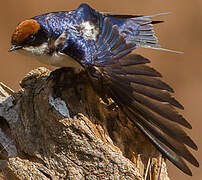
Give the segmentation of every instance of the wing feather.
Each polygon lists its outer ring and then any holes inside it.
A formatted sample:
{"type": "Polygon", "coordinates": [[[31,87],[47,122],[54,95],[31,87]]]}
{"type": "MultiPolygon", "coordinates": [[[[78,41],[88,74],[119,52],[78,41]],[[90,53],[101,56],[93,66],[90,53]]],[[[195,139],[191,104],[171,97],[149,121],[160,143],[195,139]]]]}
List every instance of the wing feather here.
{"type": "MultiPolygon", "coordinates": [[[[101,14],[91,9],[97,20],[96,24],[99,28],[99,33],[94,43],[92,58],[93,66],[88,67],[89,74],[97,78],[102,87],[107,88],[102,91],[107,91],[109,97],[113,99],[114,101],[131,121],[145,134],[161,153],[180,169],[188,175],[192,174],[190,170],[182,158],[183,158],[198,168],[199,163],[186,147],[185,145],[197,150],[197,146],[189,136],[183,130],[180,125],[191,129],[189,122],[185,120],[183,116],[178,113],[174,107],[183,109],[183,106],[168,92],[174,92],[172,88],[161,80],[161,74],[153,68],[145,64],[150,62],[148,59],[136,54],[129,54],[131,51],[139,46],[144,46],[152,48],[162,49],[157,43],[157,39],[154,34],[153,28],[153,24],[161,22],[159,21],[152,21],[151,18],[155,16],[108,15],[106,14],[101,14]],[[125,31],[120,32],[120,26],[112,24],[113,18],[118,18],[123,20],[127,25],[125,31]]],[[[83,4],[84,9],[88,7],[83,4]]]]}
{"type": "Polygon", "coordinates": [[[108,87],[109,95],[132,122],[146,135],[162,154],[166,156],[169,160],[185,173],[191,176],[191,172],[185,163],[182,158],[186,159],[186,160],[198,168],[199,164],[195,157],[189,152],[185,145],[197,150],[197,146],[193,141],[180,126],[181,125],[190,129],[192,128],[189,122],[185,120],[183,116],[178,113],[174,107],[183,109],[183,106],[168,92],[173,92],[173,89],[167,84],[160,80],[160,73],[147,65],[146,64],[150,62],[148,59],[136,54],[131,54],[119,59],[114,59],[102,62],[97,65],[103,73],[104,80],[102,81],[107,83],[104,87],[108,87]]]}

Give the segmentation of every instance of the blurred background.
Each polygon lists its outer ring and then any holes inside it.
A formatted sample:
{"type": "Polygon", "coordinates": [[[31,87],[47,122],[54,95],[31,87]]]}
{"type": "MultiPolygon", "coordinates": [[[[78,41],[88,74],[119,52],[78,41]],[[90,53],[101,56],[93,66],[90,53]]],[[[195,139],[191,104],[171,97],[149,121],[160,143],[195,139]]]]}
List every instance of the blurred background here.
{"type": "MultiPolygon", "coordinates": [[[[2,1],[0,8],[0,52],[1,56],[0,61],[0,81],[15,90],[20,90],[19,81],[23,78],[26,73],[35,68],[43,65],[31,58],[22,56],[16,53],[7,53],[10,46],[10,39],[16,25],[23,20],[34,16],[53,11],[72,10],[77,8],[80,3],[85,2],[99,11],[127,14],[147,15],[151,15],[164,12],[173,12],[171,14],[155,18],[158,20],[165,20],[165,23],[157,25],[155,29],[160,41],[160,43],[163,47],[176,50],[183,51],[185,54],[179,54],[171,53],[148,49],[139,48],[136,52],[148,58],[152,61],[151,65],[162,73],[165,81],[175,89],[175,97],[185,106],[185,110],[181,112],[192,125],[193,129],[187,133],[193,138],[198,145],[200,151],[196,152],[193,152],[201,164],[202,162],[202,142],[200,138],[202,135],[202,51],[202,33],[202,0],[187,1],[181,0],[175,1],[177,0],[143,0],[139,1],[131,0],[125,0],[121,1],[113,0],[95,0],[91,1],[59,0],[55,1],[45,0],[36,0],[32,1],[22,0],[17,1],[2,1]]],[[[202,179],[202,172],[201,168],[195,168],[190,165],[193,173],[193,177],[189,177],[185,175],[173,165],[169,162],[169,174],[172,180],[198,180],[202,179]]],[[[47,67],[53,69],[53,67],[47,67]]]]}

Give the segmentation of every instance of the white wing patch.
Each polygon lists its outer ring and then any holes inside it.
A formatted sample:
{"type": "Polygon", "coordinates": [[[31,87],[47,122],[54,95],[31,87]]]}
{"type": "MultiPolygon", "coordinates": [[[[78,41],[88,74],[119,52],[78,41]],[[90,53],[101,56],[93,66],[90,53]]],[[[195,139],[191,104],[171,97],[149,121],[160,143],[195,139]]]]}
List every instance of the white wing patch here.
{"type": "Polygon", "coordinates": [[[85,39],[88,40],[92,40],[96,41],[97,37],[97,36],[99,33],[99,29],[92,23],[88,21],[85,21],[81,23],[80,26],[80,32],[85,39]]]}

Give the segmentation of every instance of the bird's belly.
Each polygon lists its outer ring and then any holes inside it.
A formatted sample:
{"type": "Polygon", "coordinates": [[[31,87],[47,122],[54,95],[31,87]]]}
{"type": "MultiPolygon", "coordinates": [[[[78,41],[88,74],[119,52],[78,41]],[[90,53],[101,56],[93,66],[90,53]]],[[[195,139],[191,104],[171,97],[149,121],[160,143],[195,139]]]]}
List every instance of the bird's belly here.
{"type": "Polygon", "coordinates": [[[36,59],[40,62],[44,64],[46,64],[59,67],[72,67],[76,69],[82,69],[82,66],[74,59],[67,55],[63,55],[62,53],[58,53],[56,52],[51,55],[47,54],[40,53],[42,54],[37,53],[33,53],[32,51],[21,50],[17,51],[24,55],[29,56],[30,56],[36,59]]]}
{"type": "Polygon", "coordinates": [[[62,67],[72,67],[78,69],[76,68],[81,68],[81,65],[75,60],[69,56],[68,55],[64,55],[57,53],[53,53],[53,55],[38,56],[36,57],[38,61],[42,62],[40,63],[48,64],[53,66],[62,67]]]}

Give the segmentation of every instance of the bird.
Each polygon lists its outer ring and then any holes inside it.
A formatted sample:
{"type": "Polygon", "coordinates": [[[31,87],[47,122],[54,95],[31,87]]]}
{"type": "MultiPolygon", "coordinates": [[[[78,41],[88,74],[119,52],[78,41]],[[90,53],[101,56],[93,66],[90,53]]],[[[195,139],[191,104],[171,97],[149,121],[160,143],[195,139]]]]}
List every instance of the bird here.
{"type": "Polygon", "coordinates": [[[99,12],[88,5],[84,3],[74,10],[47,13],[25,20],[18,24],[11,38],[11,47],[9,52],[14,51],[31,56],[43,63],[59,67],[70,67],[76,71],[85,71],[93,86],[98,83],[100,87],[95,87],[95,91],[102,97],[111,98],[118,107],[130,120],[153,144],[161,153],[177,167],[186,174],[191,176],[192,172],[186,164],[184,159],[193,165],[199,167],[198,161],[187,148],[187,146],[197,151],[197,146],[191,138],[186,133],[181,126],[190,129],[192,128],[190,124],[176,109],[185,109],[171,94],[174,90],[170,86],[161,80],[162,75],[157,71],[148,65],[150,60],[138,54],[131,52],[139,47],[143,47],[169,51],[173,51],[162,48],[159,44],[154,32],[154,25],[163,22],[151,20],[155,17],[165,13],[150,16],[136,15],[127,15],[99,12]]]}

